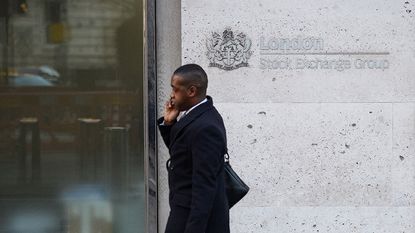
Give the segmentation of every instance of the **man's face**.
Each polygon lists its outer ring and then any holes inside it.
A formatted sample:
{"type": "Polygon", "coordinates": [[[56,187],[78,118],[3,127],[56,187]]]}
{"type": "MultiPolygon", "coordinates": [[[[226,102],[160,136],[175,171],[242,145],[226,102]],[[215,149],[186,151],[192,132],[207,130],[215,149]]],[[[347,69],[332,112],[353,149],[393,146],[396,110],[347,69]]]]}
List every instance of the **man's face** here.
{"type": "Polygon", "coordinates": [[[180,111],[184,111],[188,109],[189,107],[189,102],[190,98],[189,94],[187,90],[188,88],[184,85],[183,84],[183,80],[180,76],[176,75],[174,75],[171,80],[171,85],[172,89],[171,96],[171,100],[176,109],[180,111]]]}

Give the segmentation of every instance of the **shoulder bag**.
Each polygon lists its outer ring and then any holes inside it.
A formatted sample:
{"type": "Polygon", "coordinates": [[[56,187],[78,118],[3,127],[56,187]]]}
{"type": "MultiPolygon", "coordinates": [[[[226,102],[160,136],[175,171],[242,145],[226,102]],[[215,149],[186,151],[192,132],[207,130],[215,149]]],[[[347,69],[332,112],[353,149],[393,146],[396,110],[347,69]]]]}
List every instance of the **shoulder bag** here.
{"type": "Polygon", "coordinates": [[[249,188],[236,173],[232,168],[229,162],[229,156],[228,152],[226,152],[225,157],[225,162],[224,166],[225,174],[225,187],[228,200],[229,208],[229,209],[235,205],[238,202],[248,193],[249,189],[249,188]]]}

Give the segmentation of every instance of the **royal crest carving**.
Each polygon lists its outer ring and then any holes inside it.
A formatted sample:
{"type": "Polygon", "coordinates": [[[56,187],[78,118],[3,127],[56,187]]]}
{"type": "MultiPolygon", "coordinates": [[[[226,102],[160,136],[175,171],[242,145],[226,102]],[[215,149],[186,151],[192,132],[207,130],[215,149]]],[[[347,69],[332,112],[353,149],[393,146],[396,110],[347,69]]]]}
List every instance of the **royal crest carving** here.
{"type": "Polygon", "coordinates": [[[229,28],[226,28],[221,35],[217,32],[213,32],[210,38],[208,38],[206,44],[207,48],[207,52],[206,54],[209,60],[209,67],[217,67],[226,70],[232,70],[236,69],[240,67],[248,67],[248,60],[252,54],[251,47],[251,40],[244,33],[240,32],[235,36],[233,31],[229,28]]]}

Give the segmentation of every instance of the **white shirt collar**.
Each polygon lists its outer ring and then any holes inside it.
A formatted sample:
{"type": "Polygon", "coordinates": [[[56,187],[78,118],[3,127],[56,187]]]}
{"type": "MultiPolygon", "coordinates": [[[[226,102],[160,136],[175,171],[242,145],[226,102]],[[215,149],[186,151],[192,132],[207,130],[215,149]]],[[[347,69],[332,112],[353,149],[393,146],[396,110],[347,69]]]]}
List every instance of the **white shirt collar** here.
{"type": "Polygon", "coordinates": [[[186,111],[185,112],[184,114],[186,115],[195,108],[200,105],[206,102],[207,102],[207,98],[206,98],[197,104],[193,106],[193,107],[186,111]]]}
{"type": "Polygon", "coordinates": [[[205,99],[200,102],[192,107],[186,111],[184,111],[180,112],[178,118],[177,116],[177,121],[181,120],[184,116],[185,116],[191,111],[200,105],[208,101],[206,97],[205,99]]]}

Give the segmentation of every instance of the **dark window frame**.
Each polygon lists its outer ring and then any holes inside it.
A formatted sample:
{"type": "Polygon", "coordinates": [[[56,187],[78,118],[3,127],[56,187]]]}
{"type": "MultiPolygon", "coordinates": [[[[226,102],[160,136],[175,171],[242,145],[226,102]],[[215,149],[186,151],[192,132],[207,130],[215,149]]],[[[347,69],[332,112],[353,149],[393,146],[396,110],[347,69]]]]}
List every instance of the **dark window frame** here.
{"type": "Polygon", "coordinates": [[[144,151],[145,157],[145,177],[146,215],[146,232],[151,233],[158,233],[158,175],[157,171],[158,167],[157,156],[157,128],[156,124],[157,110],[157,69],[156,46],[156,0],[144,0],[144,26],[145,30],[144,41],[144,87],[144,109],[145,141],[145,147],[144,151]]]}

